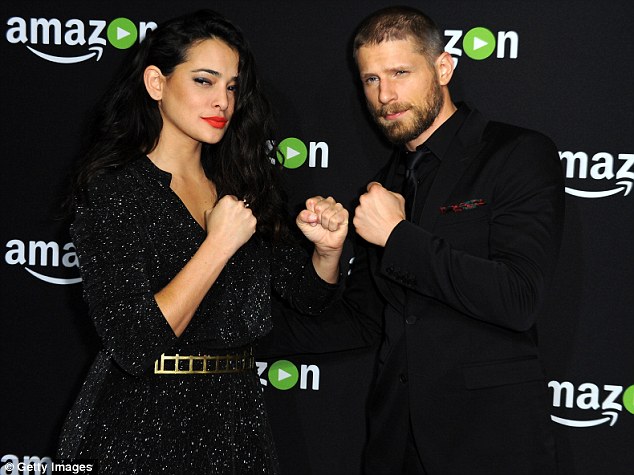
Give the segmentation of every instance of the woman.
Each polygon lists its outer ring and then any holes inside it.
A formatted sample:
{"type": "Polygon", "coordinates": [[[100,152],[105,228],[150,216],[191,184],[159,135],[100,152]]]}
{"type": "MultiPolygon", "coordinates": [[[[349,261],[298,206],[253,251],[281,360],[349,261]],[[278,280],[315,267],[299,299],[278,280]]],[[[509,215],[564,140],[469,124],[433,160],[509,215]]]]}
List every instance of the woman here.
{"type": "Polygon", "coordinates": [[[252,55],[240,31],[220,15],[206,10],[168,21],[149,34],[111,86],[98,109],[85,160],[75,180],[76,215],[71,230],[79,257],[85,297],[103,346],[66,421],[61,436],[59,457],[77,459],[98,459],[101,473],[277,473],[277,464],[250,345],[270,330],[270,292],[277,292],[298,310],[315,314],[322,310],[336,289],[339,259],[347,229],[348,213],[332,199],[311,198],[296,219],[298,227],[314,245],[312,258],[292,242],[269,154],[270,114],[256,80],[252,55]]]}

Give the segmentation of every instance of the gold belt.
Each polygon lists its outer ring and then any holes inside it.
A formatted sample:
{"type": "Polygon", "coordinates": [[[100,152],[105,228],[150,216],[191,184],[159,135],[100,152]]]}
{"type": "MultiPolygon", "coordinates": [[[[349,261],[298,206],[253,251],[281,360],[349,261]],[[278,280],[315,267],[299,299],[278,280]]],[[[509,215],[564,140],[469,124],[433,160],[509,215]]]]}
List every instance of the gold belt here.
{"type": "Polygon", "coordinates": [[[168,355],[162,354],[160,358],[155,361],[154,374],[220,374],[235,373],[250,370],[255,368],[255,360],[251,349],[247,349],[242,352],[234,354],[216,355],[211,356],[207,355],[168,355]]]}

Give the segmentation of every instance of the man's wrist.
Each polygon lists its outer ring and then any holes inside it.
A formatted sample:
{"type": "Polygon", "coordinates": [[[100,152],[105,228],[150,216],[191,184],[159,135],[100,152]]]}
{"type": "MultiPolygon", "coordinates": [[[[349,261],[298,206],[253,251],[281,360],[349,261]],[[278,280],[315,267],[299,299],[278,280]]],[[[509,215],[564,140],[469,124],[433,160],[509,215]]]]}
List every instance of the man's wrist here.
{"type": "Polygon", "coordinates": [[[394,230],[401,222],[405,221],[405,219],[401,219],[397,221],[395,221],[391,226],[388,226],[388,231],[385,235],[383,240],[381,244],[378,244],[382,247],[385,248],[390,237],[394,231],[394,230]]]}

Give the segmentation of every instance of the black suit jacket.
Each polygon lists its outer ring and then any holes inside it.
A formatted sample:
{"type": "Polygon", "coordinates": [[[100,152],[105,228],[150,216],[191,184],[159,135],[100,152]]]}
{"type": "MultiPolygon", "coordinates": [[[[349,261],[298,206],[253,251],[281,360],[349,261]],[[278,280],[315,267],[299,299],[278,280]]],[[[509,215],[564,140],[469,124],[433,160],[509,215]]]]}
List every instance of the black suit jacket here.
{"type": "MultiPolygon", "coordinates": [[[[365,464],[366,473],[400,474],[409,426],[428,474],[549,474],[555,472],[554,446],[547,409],[547,389],[538,353],[536,328],[540,307],[554,270],[561,238],[564,210],[563,174],[555,145],[545,136],[533,131],[487,120],[475,110],[469,110],[466,119],[449,146],[425,202],[416,204],[420,212],[413,222],[403,221],[395,228],[383,249],[363,243],[358,250],[342,299],[320,320],[293,319],[274,323],[293,330],[286,342],[303,340],[309,350],[337,349],[337,345],[369,343],[379,333],[382,338],[376,379],[368,407],[369,436],[365,464]]],[[[382,173],[388,187],[397,163],[394,158],[382,173]]]]}

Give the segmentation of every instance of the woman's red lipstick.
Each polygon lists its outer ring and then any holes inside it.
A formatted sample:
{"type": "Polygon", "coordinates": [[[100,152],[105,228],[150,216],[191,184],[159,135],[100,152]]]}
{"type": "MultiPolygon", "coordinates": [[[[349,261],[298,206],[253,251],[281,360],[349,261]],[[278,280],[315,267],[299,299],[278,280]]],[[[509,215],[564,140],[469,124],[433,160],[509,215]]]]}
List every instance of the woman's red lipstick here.
{"type": "Polygon", "coordinates": [[[225,127],[225,126],[228,121],[226,118],[218,116],[215,116],[211,117],[203,117],[202,119],[208,123],[210,125],[215,128],[221,129],[225,127]]]}

